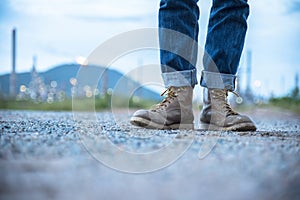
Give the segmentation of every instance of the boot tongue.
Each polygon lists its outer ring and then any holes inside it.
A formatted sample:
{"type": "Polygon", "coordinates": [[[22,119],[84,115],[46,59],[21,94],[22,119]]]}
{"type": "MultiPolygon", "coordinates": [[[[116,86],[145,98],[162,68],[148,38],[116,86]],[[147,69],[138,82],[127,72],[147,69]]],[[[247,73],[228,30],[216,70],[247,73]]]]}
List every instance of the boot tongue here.
{"type": "MultiPolygon", "coordinates": [[[[214,103],[219,105],[214,105],[217,107],[218,107],[223,110],[224,114],[226,114],[226,117],[232,115],[237,115],[238,113],[234,111],[228,103],[228,98],[227,100],[228,94],[228,90],[217,89],[211,92],[213,92],[213,99],[214,97],[216,101],[214,103]]],[[[232,92],[236,95],[239,96],[236,92],[232,92]]]]}
{"type": "Polygon", "coordinates": [[[168,106],[172,101],[172,100],[178,96],[177,91],[175,87],[170,87],[168,88],[164,91],[162,92],[160,96],[162,96],[166,95],[166,96],[162,102],[158,104],[156,104],[152,109],[151,107],[151,111],[155,111],[160,110],[168,106]]]}

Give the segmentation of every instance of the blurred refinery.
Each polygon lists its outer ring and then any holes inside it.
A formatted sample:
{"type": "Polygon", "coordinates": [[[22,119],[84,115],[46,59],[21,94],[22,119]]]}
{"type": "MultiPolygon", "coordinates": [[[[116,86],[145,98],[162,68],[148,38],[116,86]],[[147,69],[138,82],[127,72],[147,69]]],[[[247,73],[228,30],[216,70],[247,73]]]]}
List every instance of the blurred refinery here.
{"type": "MultiPolygon", "coordinates": [[[[88,65],[87,60],[83,57],[78,57],[76,60],[77,63],[72,63],[55,66],[51,69],[45,72],[38,73],[38,64],[37,55],[33,56],[31,72],[25,73],[16,73],[17,43],[17,29],[12,29],[12,69],[10,74],[0,75],[0,97],[4,99],[23,100],[30,100],[36,102],[46,102],[51,103],[64,101],[66,98],[69,99],[76,94],[76,96],[89,98],[94,96],[102,97],[113,92],[113,90],[120,79],[124,79],[124,75],[117,71],[98,66],[88,65]],[[83,68],[86,68],[90,70],[92,75],[95,72],[103,75],[96,86],[92,86],[88,84],[82,85],[78,85],[77,75],[78,71],[83,68]]],[[[231,103],[240,104],[258,104],[267,102],[272,95],[268,98],[259,93],[259,91],[262,86],[260,80],[255,80],[253,84],[251,80],[252,68],[252,52],[249,50],[246,51],[246,61],[243,68],[242,66],[239,70],[237,80],[237,92],[241,96],[233,99],[231,103]],[[243,80],[243,84],[241,84],[240,80],[243,80]],[[244,85],[243,89],[239,86],[244,85]],[[255,87],[252,89],[252,85],[255,87]]],[[[157,92],[145,87],[140,86],[139,83],[125,76],[125,82],[123,82],[120,95],[128,95],[127,91],[131,91],[132,88],[138,88],[133,95],[134,99],[158,100],[161,98],[157,92]]],[[[299,98],[299,79],[297,73],[295,76],[295,87],[291,92],[295,98],[299,98]]]]}

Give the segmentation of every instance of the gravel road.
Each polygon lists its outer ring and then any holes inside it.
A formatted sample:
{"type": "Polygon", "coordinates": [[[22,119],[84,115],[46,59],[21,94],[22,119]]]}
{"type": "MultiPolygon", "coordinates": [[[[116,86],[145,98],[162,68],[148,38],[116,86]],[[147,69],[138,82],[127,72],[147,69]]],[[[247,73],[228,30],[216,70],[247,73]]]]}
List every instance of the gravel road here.
{"type": "Polygon", "coordinates": [[[150,130],[133,127],[128,123],[129,113],[122,111],[118,113],[102,112],[96,114],[86,113],[58,112],[26,111],[0,111],[0,199],[28,199],[32,200],[51,199],[149,199],[179,200],[186,199],[286,199],[300,199],[300,116],[287,112],[264,109],[256,109],[247,113],[253,118],[258,127],[258,132],[226,132],[204,131],[196,129],[192,131],[159,130],[150,130]],[[109,149],[109,145],[116,146],[118,150],[109,149]],[[148,173],[127,173],[135,172],[152,171],[148,173]],[[150,157],[138,159],[140,155],[150,157]],[[157,150],[167,150],[162,152],[157,150]]]}

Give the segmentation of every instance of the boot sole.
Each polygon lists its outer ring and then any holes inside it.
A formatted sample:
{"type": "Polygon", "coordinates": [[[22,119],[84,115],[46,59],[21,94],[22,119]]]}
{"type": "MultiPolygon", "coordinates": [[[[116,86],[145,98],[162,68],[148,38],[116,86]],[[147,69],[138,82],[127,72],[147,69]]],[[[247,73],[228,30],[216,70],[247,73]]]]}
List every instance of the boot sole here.
{"type": "Polygon", "coordinates": [[[143,118],[137,117],[132,117],[130,121],[131,124],[137,126],[150,129],[157,129],[162,130],[175,129],[190,130],[194,130],[194,124],[173,124],[169,125],[159,124],[143,118]]]}
{"type": "Polygon", "coordinates": [[[221,127],[213,124],[203,123],[205,122],[200,122],[200,129],[205,130],[211,130],[228,131],[256,131],[256,129],[257,129],[255,125],[251,123],[243,123],[235,124],[231,126],[227,127],[221,127]]]}

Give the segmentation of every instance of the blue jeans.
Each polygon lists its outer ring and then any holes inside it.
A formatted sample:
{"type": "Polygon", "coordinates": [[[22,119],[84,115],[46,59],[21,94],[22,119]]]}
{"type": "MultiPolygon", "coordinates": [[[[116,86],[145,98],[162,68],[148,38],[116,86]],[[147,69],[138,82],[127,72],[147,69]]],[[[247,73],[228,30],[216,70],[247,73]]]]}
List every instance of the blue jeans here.
{"type": "MultiPolygon", "coordinates": [[[[203,59],[203,65],[204,69],[201,75],[200,85],[204,87],[226,89],[231,91],[235,89],[235,84],[236,74],[244,44],[245,37],[247,29],[247,20],[249,13],[249,6],[246,0],[213,0],[213,4],[211,9],[203,59]]],[[[162,75],[166,87],[173,86],[177,87],[190,85],[194,87],[198,83],[196,78],[197,72],[196,68],[198,44],[198,34],[199,28],[198,24],[199,14],[199,9],[197,4],[198,0],[161,0],[159,12],[159,27],[160,55],[162,75]],[[182,36],[165,31],[170,29],[188,36],[189,40],[182,36]]]]}

